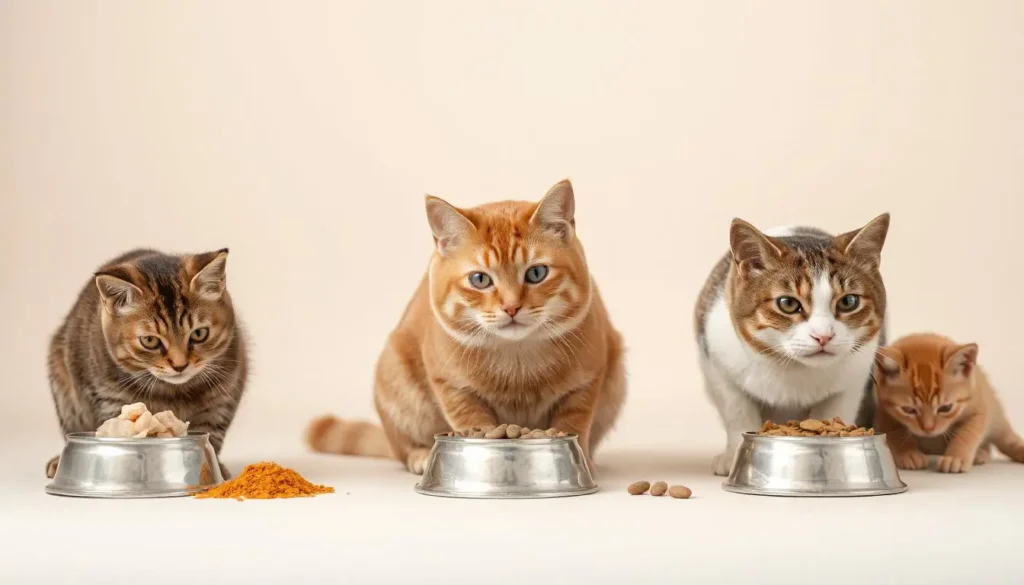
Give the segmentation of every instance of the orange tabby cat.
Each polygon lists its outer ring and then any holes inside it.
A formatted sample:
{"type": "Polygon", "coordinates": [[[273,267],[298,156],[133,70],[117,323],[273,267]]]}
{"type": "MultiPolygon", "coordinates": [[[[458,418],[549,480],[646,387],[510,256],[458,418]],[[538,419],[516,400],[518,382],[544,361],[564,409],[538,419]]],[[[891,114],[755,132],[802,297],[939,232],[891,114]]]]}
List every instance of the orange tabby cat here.
{"type": "Polygon", "coordinates": [[[582,247],[576,236],[573,186],[566,180],[554,186],[539,203],[501,202],[460,210],[440,199],[428,196],[425,206],[436,246],[429,269],[378,361],[375,384],[375,403],[383,428],[364,422],[346,422],[327,416],[313,422],[306,437],[313,449],[324,452],[395,457],[414,473],[421,473],[436,433],[507,423],[542,429],[554,427],[577,435],[587,458],[615,421],[626,393],[621,338],[613,328],[589,272],[582,247]]]}
{"type": "Polygon", "coordinates": [[[978,346],[972,343],[960,345],[944,337],[932,334],[917,334],[904,337],[889,346],[879,350],[876,365],[877,394],[880,404],[875,427],[885,434],[899,467],[905,469],[923,469],[928,467],[928,455],[938,455],[937,471],[947,473],[968,472],[974,464],[983,464],[990,459],[992,445],[1016,462],[1024,462],[1024,440],[1013,431],[985,374],[977,365],[978,346]]]}

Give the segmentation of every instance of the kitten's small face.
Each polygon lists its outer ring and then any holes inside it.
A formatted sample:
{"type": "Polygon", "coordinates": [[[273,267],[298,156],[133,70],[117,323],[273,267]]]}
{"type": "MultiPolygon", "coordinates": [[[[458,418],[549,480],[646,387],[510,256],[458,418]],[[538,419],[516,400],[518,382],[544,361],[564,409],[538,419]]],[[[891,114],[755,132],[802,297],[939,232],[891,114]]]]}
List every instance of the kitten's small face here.
{"type": "Polygon", "coordinates": [[[95,278],[103,302],[102,324],[108,348],[116,363],[136,381],[151,377],[170,384],[181,385],[204,373],[215,377],[221,367],[213,362],[225,352],[234,335],[234,313],[225,288],[225,267],[227,251],[180,258],[169,256],[153,256],[103,270],[95,278]]]}
{"type": "Polygon", "coordinates": [[[890,347],[879,350],[875,368],[876,390],[879,403],[893,419],[900,422],[915,435],[926,437],[944,435],[960,416],[971,396],[970,377],[976,362],[977,348],[975,344],[959,345],[927,336],[907,337],[890,347]]]}
{"type": "Polygon", "coordinates": [[[439,250],[430,268],[431,301],[435,316],[443,327],[463,345],[474,345],[493,339],[512,341],[560,336],[577,326],[590,307],[590,281],[581,247],[575,237],[572,187],[567,182],[556,185],[540,204],[514,202],[495,203],[461,211],[434,197],[427,200],[428,217],[439,250]]]}
{"type": "Polygon", "coordinates": [[[880,254],[888,226],[888,216],[881,216],[860,230],[833,238],[821,233],[795,233],[780,237],[769,237],[744,222],[734,222],[732,235],[733,265],[730,281],[730,302],[735,324],[745,340],[759,352],[785,362],[793,361],[812,367],[827,366],[862,348],[877,337],[884,320],[886,296],[879,270],[880,254]]]}

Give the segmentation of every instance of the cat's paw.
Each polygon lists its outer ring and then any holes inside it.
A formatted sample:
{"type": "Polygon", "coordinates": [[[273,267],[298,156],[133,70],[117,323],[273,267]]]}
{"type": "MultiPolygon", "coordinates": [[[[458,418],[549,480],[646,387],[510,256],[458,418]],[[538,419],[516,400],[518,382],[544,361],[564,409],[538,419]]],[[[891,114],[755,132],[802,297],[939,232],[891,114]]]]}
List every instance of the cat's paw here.
{"type": "Polygon", "coordinates": [[[972,462],[970,458],[949,455],[945,455],[938,458],[937,463],[936,470],[941,473],[967,473],[971,468],[972,462]]]}
{"type": "Polygon", "coordinates": [[[50,479],[54,478],[59,462],[59,455],[54,457],[47,463],[46,470],[46,476],[50,479]]]}
{"type": "Polygon", "coordinates": [[[730,474],[735,452],[730,450],[722,453],[714,457],[712,464],[712,470],[715,475],[723,476],[727,476],[730,474]]]}
{"type": "Polygon", "coordinates": [[[422,475],[424,471],[426,462],[430,451],[427,449],[412,449],[406,457],[406,466],[409,471],[417,475],[422,475]]]}
{"type": "Polygon", "coordinates": [[[909,452],[897,453],[894,456],[895,462],[898,468],[908,470],[919,470],[928,468],[929,459],[927,455],[920,451],[907,451],[909,452]]]}

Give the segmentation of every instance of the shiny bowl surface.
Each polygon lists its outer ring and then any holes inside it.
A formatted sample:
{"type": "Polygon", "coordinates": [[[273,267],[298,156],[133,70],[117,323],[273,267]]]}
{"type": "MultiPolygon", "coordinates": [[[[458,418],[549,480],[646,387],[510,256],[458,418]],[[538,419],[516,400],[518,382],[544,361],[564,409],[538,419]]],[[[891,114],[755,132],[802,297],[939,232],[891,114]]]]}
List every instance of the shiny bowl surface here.
{"type": "Polygon", "coordinates": [[[437,435],[420,482],[415,487],[416,492],[427,495],[460,498],[547,498],[590,494],[598,490],[575,435],[557,438],[535,439],[475,439],[437,435]]]}
{"type": "Polygon", "coordinates": [[[746,494],[778,496],[831,497],[865,496],[899,494],[908,489],[901,479],[884,435],[874,435],[855,437],[810,437],[760,436],[755,433],[745,433],[735,456],[731,473],[722,486],[727,491],[746,494]]]}
{"type": "Polygon", "coordinates": [[[190,431],[186,436],[170,438],[96,438],[94,433],[71,433],[66,436],[66,442],[53,480],[44,490],[53,495],[99,498],[137,498],[187,496],[206,490],[223,482],[220,466],[207,434],[190,431]]]}

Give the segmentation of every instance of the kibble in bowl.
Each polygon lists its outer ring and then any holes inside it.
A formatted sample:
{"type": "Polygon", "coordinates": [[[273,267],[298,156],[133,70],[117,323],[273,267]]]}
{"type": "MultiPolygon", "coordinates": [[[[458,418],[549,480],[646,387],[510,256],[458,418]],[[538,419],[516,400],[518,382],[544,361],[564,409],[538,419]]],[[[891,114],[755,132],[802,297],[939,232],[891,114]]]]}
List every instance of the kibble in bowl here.
{"type": "Polygon", "coordinates": [[[547,439],[568,437],[567,433],[554,428],[544,429],[532,429],[513,424],[506,424],[496,426],[478,427],[445,433],[444,436],[452,437],[482,439],[547,439]]]}
{"type": "Polygon", "coordinates": [[[845,437],[870,436],[875,434],[874,429],[845,424],[841,418],[835,417],[830,420],[806,419],[801,421],[791,420],[784,424],[780,424],[770,421],[766,421],[758,432],[758,436],[798,436],[821,437],[845,437]]]}

